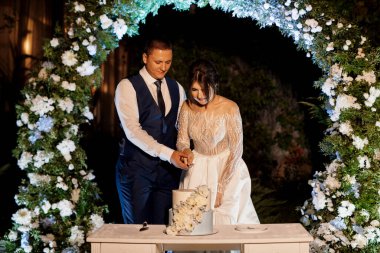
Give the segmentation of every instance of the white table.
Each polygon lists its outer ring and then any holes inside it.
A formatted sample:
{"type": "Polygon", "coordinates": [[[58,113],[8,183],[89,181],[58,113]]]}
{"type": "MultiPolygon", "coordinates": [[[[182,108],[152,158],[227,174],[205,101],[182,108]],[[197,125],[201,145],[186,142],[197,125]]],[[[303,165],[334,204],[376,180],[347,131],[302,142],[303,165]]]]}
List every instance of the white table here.
{"type": "Polygon", "coordinates": [[[301,224],[295,223],[287,224],[260,224],[268,228],[263,232],[242,232],[235,230],[236,225],[221,225],[215,226],[217,233],[205,236],[171,236],[164,233],[165,225],[150,225],[148,230],[140,232],[141,225],[132,224],[128,225],[122,224],[106,224],[87,238],[87,241],[91,243],[91,253],[158,253],[167,250],[223,250],[238,249],[242,252],[247,253],[309,253],[309,244],[313,239],[311,235],[307,232],[301,224]]]}

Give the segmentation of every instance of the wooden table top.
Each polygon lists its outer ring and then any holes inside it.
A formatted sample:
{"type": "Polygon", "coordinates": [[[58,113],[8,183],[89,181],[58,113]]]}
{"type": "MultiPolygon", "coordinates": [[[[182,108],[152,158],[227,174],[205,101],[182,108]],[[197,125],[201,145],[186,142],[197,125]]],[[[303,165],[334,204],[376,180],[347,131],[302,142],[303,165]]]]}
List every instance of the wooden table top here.
{"type": "Polygon", "coordinates": [[[99,229],[87,237],[87,242],[118,243],[126,243],[145,244],[149,243],[164,244],[234,244],[257,243],[280,243],[303,242],[312,242],[313,238],[300,223],[283,223],[282,224],[236,225],[218,225],[214,226],[214,233],[210,235],[194,236],[175,236],[164,234],[165,225],[149,225],[149,229],[141,232],[139,230],[142,226],[139,224],[105,224],[99,229]]]}

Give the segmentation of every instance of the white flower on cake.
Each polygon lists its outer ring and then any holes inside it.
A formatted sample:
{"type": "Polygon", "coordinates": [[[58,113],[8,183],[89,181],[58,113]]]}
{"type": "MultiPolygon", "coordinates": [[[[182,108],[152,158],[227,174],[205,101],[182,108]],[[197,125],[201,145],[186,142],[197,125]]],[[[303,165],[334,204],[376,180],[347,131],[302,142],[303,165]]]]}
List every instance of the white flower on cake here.
{"type": "Polygon", "coordinates": [[[191,232],[194,230],[195,226],[201,223],[204,213],[207,209],[208,199],[210,198],[209,191],[206,185],[202,185],[197,187],[191,195],[185,201],[181,201],[180,204],[173,207],[173,213],[172,224],[166,228],[166,233],[169,235],[174,235],[191,232]]]}

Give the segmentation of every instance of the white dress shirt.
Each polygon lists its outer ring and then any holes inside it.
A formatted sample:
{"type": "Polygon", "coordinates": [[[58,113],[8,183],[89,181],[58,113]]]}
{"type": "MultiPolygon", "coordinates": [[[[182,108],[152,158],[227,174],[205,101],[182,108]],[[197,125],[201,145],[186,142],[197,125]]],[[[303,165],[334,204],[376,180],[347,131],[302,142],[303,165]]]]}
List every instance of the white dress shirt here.
{"type": "MultiPolygon", "coordinates": [[[[158,157],[162,160],[170,162],[171,156],[174,150],[164,145],[159,143],[143,129],[139,122],[139,114],[135,89],[133,87],[131,82],[127,79],[122,79],[117,86],[115,93],[115,99],[114,99],[118,115],[123,129],[128,140],[145,152],[154,157],[158,157]]],[[[139,72],[149,89],[157,104],[157,86],[153,83],[156,81],[147,71],[144,66],[139,72]]],[[[165,78],[162,80],[161,89],[165,105],[165,116],[170,111],[172,104],[167,84],[165,78]]],[[[182,104],[186,98],[185,92],[182,86],[177,82],[180,95],[178,113],[182,104]]]]}

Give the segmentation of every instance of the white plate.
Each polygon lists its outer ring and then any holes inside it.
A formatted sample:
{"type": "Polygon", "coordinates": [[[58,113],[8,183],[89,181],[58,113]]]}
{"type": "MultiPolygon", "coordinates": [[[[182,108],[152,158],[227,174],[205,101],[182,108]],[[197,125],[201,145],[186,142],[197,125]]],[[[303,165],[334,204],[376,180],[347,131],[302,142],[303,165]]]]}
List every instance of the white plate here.
{"type": "Polygon", "coordinates": [[[266,232],[268,229],[268,227],[264,225],[240,225],[235,227],[235,230],[244,233],[259,233],[266,232]]]}

